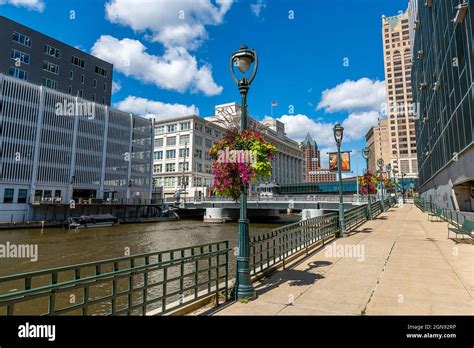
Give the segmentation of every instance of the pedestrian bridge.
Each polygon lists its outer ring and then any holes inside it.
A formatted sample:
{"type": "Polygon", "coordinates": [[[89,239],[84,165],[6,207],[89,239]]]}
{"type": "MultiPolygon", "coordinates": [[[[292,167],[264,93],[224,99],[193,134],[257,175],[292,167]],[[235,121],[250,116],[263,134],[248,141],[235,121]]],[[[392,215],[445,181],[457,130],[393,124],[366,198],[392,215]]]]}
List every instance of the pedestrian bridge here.
{"type": "MultiPolygon", "coordinates": [[[[303,218],[310,218],[320,216],[329,211],[338,211],[339,207],[339,195],[310,195],[280,196],[262,196],[254,195],[248,197],[247,206],[250,218],[255,217],[265,217],[278,216],[280,210],[294,210],[303,211],[303,218]]],[[[204,220],[208,222],[221,222],[229,220],[234,220],[238,218],[240,203],[231,198],[213,197],[189,197],[178,200],[172,199],[165,200],[165,204],[171,205],[182,210],[199,209],[205,209],[204,220]]],[[[343,196],[343,200],[344,210],[348,211],[363,204],[367,204],[367,198],[354,196],[343,196]]],[[[371,201],[375,203],[375,196],[371,201]]]]}

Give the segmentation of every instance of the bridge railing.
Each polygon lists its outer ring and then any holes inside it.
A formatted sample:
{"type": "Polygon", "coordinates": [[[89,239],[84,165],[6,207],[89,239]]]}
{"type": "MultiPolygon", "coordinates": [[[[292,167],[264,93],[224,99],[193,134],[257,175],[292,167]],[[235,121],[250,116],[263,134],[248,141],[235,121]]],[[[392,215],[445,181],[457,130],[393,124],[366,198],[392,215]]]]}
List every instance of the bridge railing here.
{"type": "MultiPolygon", "coordinates": [[[[281,195],[271,196],[249,195],[248,198],[248,202],[285,202],[293,200],[293,201],[314,202],[339,202],[339,195],[312,195],[290,196],[285,196],[281,195]]],[[[164,203],[193,203],[216,202],[234,202],[234,198],[224,197],[218,197],[215,196],[211,197],[182,197],[178,200],[172,196],[164,199],[164,203]]],[[[359,196],[361,197],[348,196],[344,196],[342,200],[346,203],[367,203],[367,197],[359,196]]]]}
{"type": "Polygon", "coordinates": [[[59,315],[63,314],[82,315],[132,315],[163,314],[176,309],[210,295],[215,295],[218,304],[220,292],[224,291],[227,299],[229,242],[225,241],[152,253],[142,254],[31,272],[8,276],[0,277],[0,315],[59,315]]]}

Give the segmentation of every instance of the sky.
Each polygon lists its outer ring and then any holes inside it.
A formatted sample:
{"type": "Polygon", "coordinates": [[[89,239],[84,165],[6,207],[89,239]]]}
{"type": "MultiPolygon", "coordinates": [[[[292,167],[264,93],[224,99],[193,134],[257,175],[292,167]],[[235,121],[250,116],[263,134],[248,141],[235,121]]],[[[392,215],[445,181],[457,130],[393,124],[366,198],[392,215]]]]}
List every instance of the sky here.
{"type": "Polygon", "coordinates": [[[384,116],[385,92],[381,21],[381,15],[391,16],[401,13],[407,8],[408,0],[0,0],[0,14],[68,44],[86,51],[114,64],[112,107],[142,115],[152,115],[159,119],[191,114],[196,114],[203,117],[214,115],[214,105],[240,101],[240,96],[229,71],[229,56],[244,43],[257,51],[259,62],[257,75],[251,86],[248,98],[249,113],[259,121],[272,116],[271,103],[276,102],[277,106],[273,107],[273,117],[285,123],[287,136],[301,142],[308,131],[320,147],[323,167],[328,164],[327,152],[336,150],[332,127],[337,121],[344,126],[343,150],[352,150],[352,167],[355,172],[358,159],[358,172],[362,174],[365,164],[360,152],[365,145],[365,133],[384,116]]]}

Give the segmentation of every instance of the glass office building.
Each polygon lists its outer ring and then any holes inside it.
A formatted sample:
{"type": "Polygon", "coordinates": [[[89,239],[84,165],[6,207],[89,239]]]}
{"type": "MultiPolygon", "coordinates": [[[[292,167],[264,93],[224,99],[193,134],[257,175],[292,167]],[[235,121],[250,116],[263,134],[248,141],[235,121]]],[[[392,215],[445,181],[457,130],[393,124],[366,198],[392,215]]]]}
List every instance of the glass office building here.
{"type": "Polygon", "coordinates": [[[410,28],[413,50],[412,82],[414,103],[418,112],[414,114],[416,127],[419,170],[419,191],[424,198],[445,207],[466,211],[474,211],[474,141],[473,62],[474,53],[473,40],[473,28],[474,5],[472,0],[448,0],[444,1],[422,0],[411,0],[409,4],[410,28]]]}

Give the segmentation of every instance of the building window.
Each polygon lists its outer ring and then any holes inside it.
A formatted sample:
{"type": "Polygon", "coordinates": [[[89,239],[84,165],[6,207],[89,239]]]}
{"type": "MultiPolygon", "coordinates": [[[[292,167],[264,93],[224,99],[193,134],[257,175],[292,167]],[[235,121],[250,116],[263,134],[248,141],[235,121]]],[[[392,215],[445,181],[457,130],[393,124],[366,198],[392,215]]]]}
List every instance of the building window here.
{"type": "Polygon", "coordinates": [[[167,146],[171,146],[176,145],[176,137],[174,136],[172,137],[168,137],[166,141],[167,146]]]}
{"type": "Polygon", "coordinates": [[[82,98],[83,96],[83,90],[79,90],[79,97],[82,98]]]}
{"type": "Polygon", "coordinates": [[[59,72],[59,66],[55,64],[45,60],[43,62],[43,67],[42,65],[43,70],[44,70],[57,75],[59,72]]]}
{"type": "Polygon", "coordinates": [[[163,151],[155,151],[154,154],[154,159],[159,160],[163,159],[163,151]]]}
{"type": "Polygon", "coordinates": [[[26,203],[27,201],[27,189],[19,189],[18,194],[18,196],[17,203],[26,203]]]}
{"type": "Polygon", "coordinates": [[[202,132],[203,126],[202,124],[198,123],[194,123],[194,129],[202,132]]]}
{"type": "Polygon", "coordinates": [[[200,158],[201,160],[202,156],[202,150],[196,149],[194,151],[194,158],[200,158]]]}
{"type": "Polygon", "coordinates": [[[104,83],[103,87],[103,91],[106,92],[107,90],[107,83],[104,83]]]}
{"type": "Polygon", "coordinates": [[[68,86],[68,93],[71,94],[72,94],[72,86],[68,86]]]}
{"type": "Polygon", "coordinates": [[[59,59],[60,57],[60,50],[58,50],[58,49],[48,45],[45,45],[44,53],[48,55],[59,59]]]}
{"type": "Polygon", "coordinates": [[[189,157],[189,148],[184,148],[186,149],[180,149],[179,152],[179,157],[181,158],[185,157],[189,157]]]}
{"type": "Polygon", "coordinates": [[[175,124],[170,124],[172,125],[167,125],[167,131],[168,133],[175,132],[176,132],[177,128],[177,125],[175,124]]]}
{"type": "Polygon", "coordinates": [[[13,203],[14,191],[14,189],[6,188],[4,191],[4,196],[3,203],[13,203]]]}
{"type": "Polygon", "coordinates": [[[176,167],[175,163],[167,163],[166,166],[166,172],[174,172],[176,171],[176,167]]]}
{"type": "Polygon", "coordinates": [[[185,171],[189,171],[189,162],[182,162],[180,163],[179,164],[179,170],[180,172],[185,171]]]}
{"type": "Polygon", "coordinates": [[[156,126],[155,129],[155,134],[164,134],[165,127],[163,126],[156,126]]]}
{"type": "Polygon", "coordinates": [[[92,101],[95,102],[96,100],[96,94],[93,94],[92,97],[92,101]]]}
{"type": "Polygon", "coordinates": [[[162,147],[163,145],[163,138],[158,138],[160,139],[155,139],[154,144],[155,147],[162,147]]]}
{"type": "Polygon", "coordinates": [[[185,123],[181,123],[180,126],[180,130],[182,131],[189,130],[190,128],[190,122],[183,122],[185,123]]]}
{"type": "Polygon", "coordinates": [[[165,177],[164,184],[165,187],[173,187],[175,186],[176,178],[174,177],[165,177]]]}
{"type": "Polygon", "coordinates": [[[28,72],[25,71],[17,68],[11,67],[9,67],[9,75],[16,78],[24,80],[27,80],[28,78],[28,72]]]}
{"type": "Polygon", "coordinates": [[[189,144],[190,140],[190,136],[188,135],[181,135],[180,138],[180,142],[179,140],[180,145],[184,145],[189,144]]]}
{"type": "Polygon", "coordinates": [[[209,127],[205,127],[205,133],[211,135],[212,135],[212,129],[209,127]]]}
{"type": "Polygon", "coordinates": [[[104,77],[107,77],[107,71],[106,69],[99,66],[95,66],[95,73],[104,77]]]}
{"type": "Polygon", "coordinates": [[[168,159],[172,159],[176,157],[176,150],[167,150],[166,153],[166,158],[168,159]]]}
{"type": "Polygon", "coordinates": [[[85,76],[83,75],[81,75],[81,84],[84,84],[85,82],[85,76]]]}
{"type": "Polygon", "coordinates": [[[85,68],[85,61],[75,56],[72,56],[71,59],[71,63],[79,67],[84,68],[85,68]]]}
{"type": "Polygon", "coordinates": [[[26,63],[24,64],[29,64],[30,60],[30,55],[22,52],[15,49],[12,49],[11,54],[11,58],[15,60],[17,62],[26,63]]]}
{"type": "Polygon", "coordinates": [[[93,81],[93,88],[96,88],[97,86],[97,81],[95,78],[93,81]]]}
{"type": "Polygon", "coordinates": [[[71,69],[70,71],[69,78],[71,80],[73,80],[74,73],[71,69]]]}
{"type": "Polygon", "coordinates": [[[153,172],[154,174],[161,173],[162,171],[162,164],[155,164],[153,167],[153,172]]]}
{"type": "Polygon", "coordinates": [[[194,143],[198,145],[202,145],[202,142],[203,138],[199,136],[195,136],[194,139],[194,143]]]}
{"type": "Polygon", "coordinates": [[[14,31],[12,40],[27,47],[31,47],[31,38],[25,35],[21,34],[17,32],[15,32],[14,31]]]}
{"type": "Polygon", "coordinates": [[[57,81],[49,79],[48,78],[42,77],[42,85],[48,88],[55,89],[56,91],[57,87],[57,81]]]}
{"type": "Polygon", "coordinates": [[[212,140],[208,139],[205,139],[205,143],[206,147],[210,148],[212,145],[212,140]]]}
{"type": "Polygon", "coordinates": [[[106,99],[104,96],[102,99],[102,104],[106,105],[104,104],[106,104],[106,99]]]}

